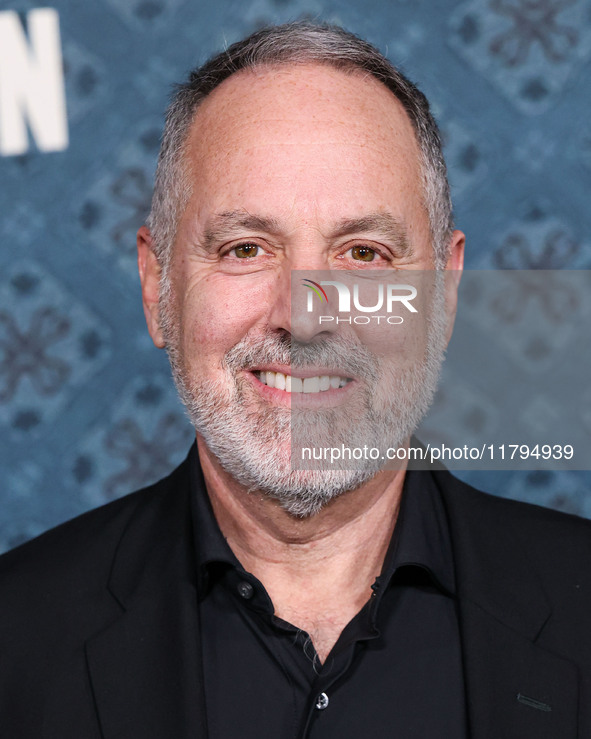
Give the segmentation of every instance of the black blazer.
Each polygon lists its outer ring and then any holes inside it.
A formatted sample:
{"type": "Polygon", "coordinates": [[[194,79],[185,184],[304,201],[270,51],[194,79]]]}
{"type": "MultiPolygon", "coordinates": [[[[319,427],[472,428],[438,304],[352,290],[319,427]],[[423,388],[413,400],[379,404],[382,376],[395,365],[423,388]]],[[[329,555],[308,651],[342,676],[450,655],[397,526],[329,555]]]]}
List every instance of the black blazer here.
{"type": "MultiPolygon", "coordinates": [[[[189,504],[189,468],[187,460],[165,480],[73,520],[0,557],[0,737],[7,739],[206,739],[206,728],[189,504]]],[[[441,491],[449,518],[455,558],[470,735],[474,739],[591,739],[591,521],[482,494],[443,472],[432,472],[441,491]]]]}

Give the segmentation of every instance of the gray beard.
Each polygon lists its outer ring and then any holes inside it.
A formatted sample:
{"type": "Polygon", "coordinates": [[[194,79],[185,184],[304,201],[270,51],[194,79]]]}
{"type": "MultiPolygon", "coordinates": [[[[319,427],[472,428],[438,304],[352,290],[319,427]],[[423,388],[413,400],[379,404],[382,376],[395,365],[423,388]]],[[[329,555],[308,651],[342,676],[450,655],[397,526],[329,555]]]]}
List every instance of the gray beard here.
{"type": "Polygon", "coordinates": [[[192,423],[224,470],[248,491],[261,493],[277,501],[286,512],[295,517],[304,518],[315,514],[340,495],[358,488],[375,476],[385,464],[381,459],[340,460],[334,463],[324,462],[322,469],[298,469],[291,459],[301,459],[301,448],[345,448],[374,447],[381,451],[402,446],[418,426],[433,400],[444,355],[446,326],[442,286],[436,292],[428,322],[425,354],[403,370],[372,354],[360,342],[336,334],[326,340],[304,344],[295,341],[286,333],[271,332],[263,336],[246,336],[225,355],[218,381],[201,381],[189,375],[181,355],[174,317],[166,304],[162,306],[162,323],[174,381],[192,423]],[[338,368],[339,374],[368,378],[350,406],[315,410],[299,408],[297,394],[292,394],[292,409],[274,406],[255,397],[251,387],[239,374],[243,369],[267,363],[287,364],[296,369],[312,365],[338,368]]]}

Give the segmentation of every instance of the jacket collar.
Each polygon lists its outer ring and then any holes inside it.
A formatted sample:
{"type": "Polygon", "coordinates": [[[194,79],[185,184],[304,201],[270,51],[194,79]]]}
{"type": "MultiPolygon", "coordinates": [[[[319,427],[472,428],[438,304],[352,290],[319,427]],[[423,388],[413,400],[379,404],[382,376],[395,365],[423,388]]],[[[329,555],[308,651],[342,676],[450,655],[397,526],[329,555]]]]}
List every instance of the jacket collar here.
{"type": "Polygon", "coordinates": [[[491,615],[531,640],[535,640],[549,616],[551,609],[536,572],[528,556],[525,544],[505,510],[501,512],[495,498],[469,487],[446,472],[434,472],[433,476],[439,488],[447,511],[454,552],[454,559],[459,596],[474,602],[491,615]]]}
{"type": "Polygon", "coordinates": [[[186,460],[169,478],[140,493],[136,510],[119,542],[107,588],[119,604],[122,615],[85,644],[92,689],[104,738],[135,736],[150,739],[191,736],[201,739],[206,738],[206,726],[194,567],[192,532],[188,514],[189,502],[188,466],[186,460]]]}
{"type": "Polygon", "coordinates": [[[574,739],[577,735],[578,679],[576,665],[545,650],[537,642],[551,614],[551,606],[544,592],[537,573],[527,554],[526,545],[507,510],[493,497],[474,490],[445,472],[433,472],[447,511],[453,548],[459,603],[459,615],[470,733],[471,739],[523,739],[529,737],[540,739],[574,739]]]}

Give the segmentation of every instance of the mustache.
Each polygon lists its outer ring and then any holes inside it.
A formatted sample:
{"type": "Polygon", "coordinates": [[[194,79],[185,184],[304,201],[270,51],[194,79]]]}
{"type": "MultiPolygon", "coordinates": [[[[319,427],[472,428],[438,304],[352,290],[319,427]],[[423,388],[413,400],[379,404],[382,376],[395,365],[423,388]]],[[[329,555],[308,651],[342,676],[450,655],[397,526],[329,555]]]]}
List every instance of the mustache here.
{"type": "Polygon", "coordinates": [[[288,335],[269,333],[264,335],[254,336],[247,335],[226,353],[223,364],[232,372],[259,366],[260,364],[273,363],[289,365],[298,369],[317,366],[333,368],[341,373],[355,376],[376,377],[379,363],[376,357],[362,344],[352,339],[335,334],[328,339],[320,339],[309,342],[302,342],[295,340],[288,335]]]}

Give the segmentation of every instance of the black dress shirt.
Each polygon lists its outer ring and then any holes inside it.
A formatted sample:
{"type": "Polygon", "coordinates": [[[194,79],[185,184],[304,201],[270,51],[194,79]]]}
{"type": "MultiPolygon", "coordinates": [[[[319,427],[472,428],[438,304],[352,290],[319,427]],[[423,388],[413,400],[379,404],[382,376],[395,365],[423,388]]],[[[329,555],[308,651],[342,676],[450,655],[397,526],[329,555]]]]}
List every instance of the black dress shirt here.
{"type": "Polygon", "coordinates": [[[373,594],[358,614],[348,623],[324,663],[320,663],[308,634],[275,616],[273,605],[261,581],[243,569],[223,537],[215,519],[196,460],[192,466],[192,495],[207,719],[209,739],[387,739],[463,739],[467,738],[464,686],[456,602],[453,559],[445,510],[430,472],[409,472],[406,476],[398,521],[380,574],[372,588],[373,594]]]}

